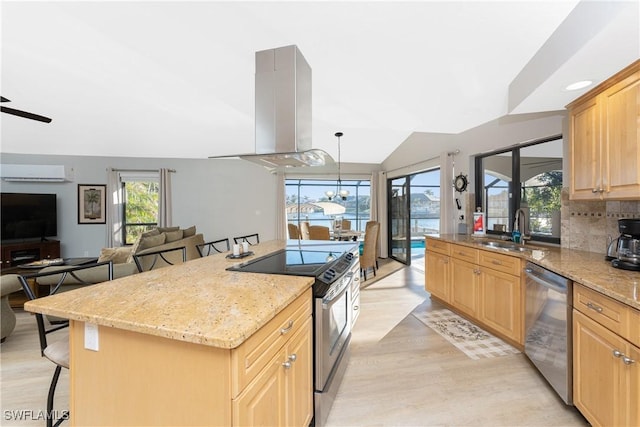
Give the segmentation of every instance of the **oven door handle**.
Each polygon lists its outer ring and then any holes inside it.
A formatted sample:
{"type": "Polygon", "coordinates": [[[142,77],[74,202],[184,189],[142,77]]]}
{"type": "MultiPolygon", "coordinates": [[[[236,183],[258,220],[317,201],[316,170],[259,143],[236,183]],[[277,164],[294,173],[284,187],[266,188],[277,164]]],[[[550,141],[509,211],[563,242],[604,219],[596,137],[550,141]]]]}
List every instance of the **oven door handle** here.
{"type": "Polygon", "coordinates": [[[327,297],[322,300],[322,306],[323,310],[327,310],[344,295],[347,291],[349,287],[351,280],[339,279],[343,281],[343,282],[339,288],[338,291],[327,297]]]}

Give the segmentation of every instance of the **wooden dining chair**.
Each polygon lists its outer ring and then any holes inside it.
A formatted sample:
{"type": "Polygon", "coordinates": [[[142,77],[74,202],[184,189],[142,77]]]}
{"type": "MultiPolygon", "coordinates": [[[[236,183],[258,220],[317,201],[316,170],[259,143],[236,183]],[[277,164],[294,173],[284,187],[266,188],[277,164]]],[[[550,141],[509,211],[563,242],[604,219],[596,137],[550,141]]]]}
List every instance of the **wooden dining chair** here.
{"type": "Polygon", "coordinates": [[[258,244],[260,242],[258,233],[253,233],[255,234],[249,234],[247,235],[234,237],[234,243],[239,244],[243,242],[243,241],[247,241],[250,245],[258,244]]]}
{"type": "MultiPolygon", "coordinates": [[[[56,367],[49,388],[47,399],[47,415],[53,414],[54,401],[56,388],[62,368],[69,369],[69,349],[68,320],[58,318],[52,319],[40,313],[34,313],[37,325],[41,351],[41,355],[51,361],[56,367]],[[55,334],[56,339],[49,340],[48,337],[58,331],[62,332],[55,334]]],[[[113,279],[113,261],[105,261],[100,263],[94,263],[51,270],[46,270],[31,274],[19,275],[18,278],[25,293],[30,301],[38,298],[33,290],[41,284],[49,284],[49,295],[54,295],[59,291],[68,279],[75,284],[93,285],[93,282],[87,282],[81,272],[86,272],[88,276],[94,276],[88,270],[105,269],[106,273],[104,277],[109,281],[113,279]],[[29,282],[34,283],[33,289],[29,282]]],[[[64,411],[59,419],[54,424],[52,416],[46,416],[46,427],[52,427],[58,426],[65,420],[69,418],[69,411],[64,411]]]]}
{"type": "Polygon", "coordinates": [[[301,236],[300,235],[300,229],[296,225],[292,223],[287,223],[288,229],[289,239],[295,239],[299,240],[301,236]]]}
{"type": "Polygon", "coordinates": [[[310,240],[330,240],[330,231],[329,227],[316,225],[311,225],[313,226],[309,226],[309,236],[310,240]]]}
{"type": "Polygon", "coordinates": [[[214,241],[206,242],[205,243],[196,245],[196,248],[201,257],[222,253],[230,251],[230,242],[228,237],[223,239],[219,239],[214,241]]]}
{"type": "Polygon", "coordinates": [[[362,256],[360,258],[360,268],[365,280],[367,279],[367,271],[372,268],[374,277],[376,276],[377,264],[377,244],[380,224],[375,221],[371,221],[366,224],[364,243],[362,256]]]}

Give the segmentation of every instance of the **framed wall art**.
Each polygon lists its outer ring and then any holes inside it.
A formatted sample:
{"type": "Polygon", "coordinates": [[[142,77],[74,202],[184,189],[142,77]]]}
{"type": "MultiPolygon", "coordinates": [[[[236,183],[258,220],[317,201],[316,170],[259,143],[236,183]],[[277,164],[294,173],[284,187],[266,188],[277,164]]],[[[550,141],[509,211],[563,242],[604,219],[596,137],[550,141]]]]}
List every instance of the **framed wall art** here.
{"type": "Polygon", "coordinates": [[[106,185],[82,184],[78,184],[78,224],[106,224],[106,185]]]}

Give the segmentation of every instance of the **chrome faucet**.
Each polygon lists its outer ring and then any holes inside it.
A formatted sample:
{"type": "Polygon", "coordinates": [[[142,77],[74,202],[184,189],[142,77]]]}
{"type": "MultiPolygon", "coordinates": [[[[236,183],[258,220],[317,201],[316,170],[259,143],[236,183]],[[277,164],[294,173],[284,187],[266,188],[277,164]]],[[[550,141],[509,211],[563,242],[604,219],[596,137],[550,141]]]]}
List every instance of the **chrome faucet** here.
{"type": "Polygon", "coordinates": [[[524,245],[526,240],[530,240],[531,238],[529,228],[529,220],[527,212],[523,208],[518,208],[515,214],[515,218],[514,222],[513,231],[519,231],[521,234],[521,240],[524,245]]]}

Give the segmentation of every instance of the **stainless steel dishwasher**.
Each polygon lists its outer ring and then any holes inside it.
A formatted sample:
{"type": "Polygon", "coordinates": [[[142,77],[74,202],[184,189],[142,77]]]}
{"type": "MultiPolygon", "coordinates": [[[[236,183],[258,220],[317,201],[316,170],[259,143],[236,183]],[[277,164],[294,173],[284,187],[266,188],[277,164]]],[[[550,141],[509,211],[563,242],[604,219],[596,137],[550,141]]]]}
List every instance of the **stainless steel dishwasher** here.
{"type": "Polygon", "coordinates": [[[524,349],[526,355],[566,404],[572,405],[572,281],[535,264],[528,262],[525,267],[526,283],[525,306],[525,340],[524,349]]]}

